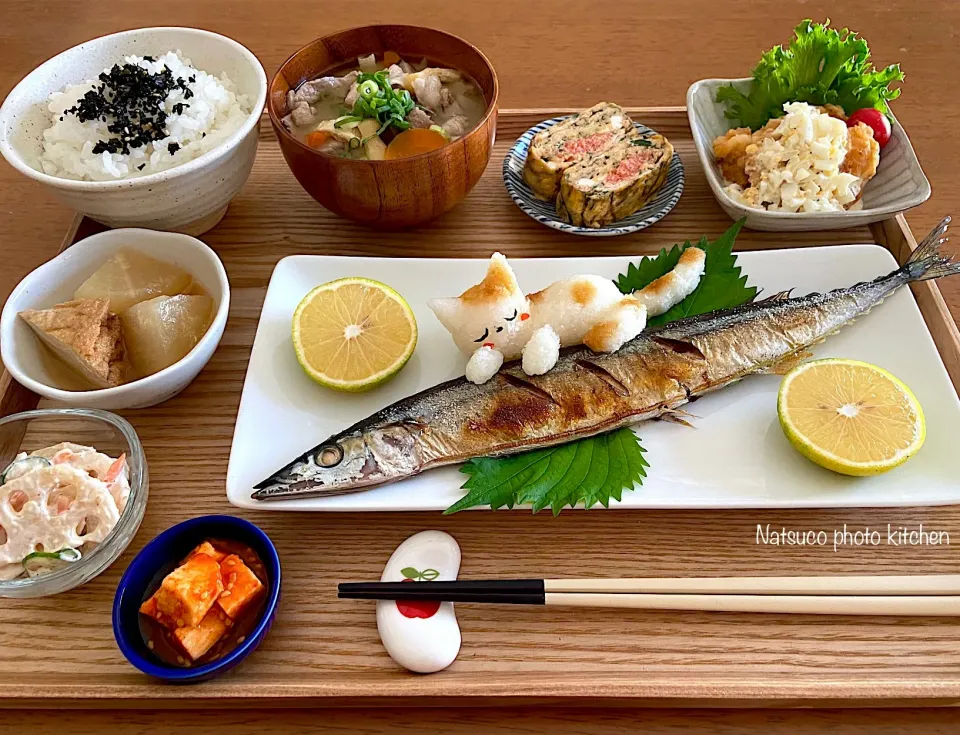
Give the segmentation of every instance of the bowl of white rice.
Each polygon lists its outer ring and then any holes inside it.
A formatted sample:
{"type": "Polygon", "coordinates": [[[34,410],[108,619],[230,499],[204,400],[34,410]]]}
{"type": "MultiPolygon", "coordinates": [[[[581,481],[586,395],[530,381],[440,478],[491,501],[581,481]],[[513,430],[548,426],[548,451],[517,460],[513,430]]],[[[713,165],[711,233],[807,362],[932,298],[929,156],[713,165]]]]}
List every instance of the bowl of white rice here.
{"type": "Polygon", "coordinates": [[[253,53],[232,39],[200,29],[161,27],[125,31],[88,41],[57,55],[34,70],[15,87],[0,107],[0,154],[21,173],[46,185],[53,194],[76,211],[112,227],[139,227],[198,235],[217,224],[249,176],[257,151],[260,118],[265,104],[267,83],[264,69],[253,53]]]}

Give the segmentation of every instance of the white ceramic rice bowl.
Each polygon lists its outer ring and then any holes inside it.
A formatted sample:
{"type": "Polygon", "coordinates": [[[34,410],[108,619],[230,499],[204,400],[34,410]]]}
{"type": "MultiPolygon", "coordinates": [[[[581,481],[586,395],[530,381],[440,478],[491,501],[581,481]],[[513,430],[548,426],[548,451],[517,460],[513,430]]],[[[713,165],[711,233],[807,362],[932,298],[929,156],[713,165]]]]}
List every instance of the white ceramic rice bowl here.
{"type": "Polygon", "coordinates": [[[15,169],[44,185],[67,206],[111,227],[139,227],[199,234],[216,225],[249,176],[257,150],[260,117],[265,103],[267,83],[264,69],[253,53],[232,39],[205,30],[174,27],[158,27],[126,31],[86,41],[50,59],[30,73],[13,89],[0,108],[0,152],[15,169]],[[96,76],[128,55],[158,55],[179,50],[196,68],[217,76],[225,72],[236,86],[238,94],[247,95],[253,106],[243,125],[218,147],[178,166],[138,178],[110,181],[78,181],[43,174],[38,160],[42,150],[42,132],[52,124],[47,106],[49,94],[96,76]]]}
{"type": "Polygon", "coordinates": [[[116,410],[151,406],[171,398],[189,385],[211,358],[222,337],[229,313],[230,291],[227,274],[217,254],[202,242],[191,236],[140,229],[119,229],[98,233],[80,241],[32,272],[18,284],[8,299],[0,316],[0,357],[11,376],[22,385],[43,397],[75,407],[116,410]],[[113,388],[85,390],[67,390],[57,387],[57,381],[47,368],[50,358],[41,354],[47,349],[17,313],[27,309],[44,309],[72,299],[76,289],[120,248],[134,249],[185,269],[209,293],[214,302],[214,315],[210,326],[193,350],[179,361],[157,373],[113,388]]]}

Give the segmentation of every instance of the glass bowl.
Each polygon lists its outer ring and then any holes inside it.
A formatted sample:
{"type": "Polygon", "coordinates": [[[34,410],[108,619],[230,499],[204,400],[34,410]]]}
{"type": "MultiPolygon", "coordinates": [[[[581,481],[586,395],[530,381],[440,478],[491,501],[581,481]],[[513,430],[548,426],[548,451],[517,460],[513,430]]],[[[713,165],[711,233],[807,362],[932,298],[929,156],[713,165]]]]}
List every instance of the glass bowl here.
{"type": "Polygon", "coordinates": [[[124,419],[107,411],[92,409],[41,409],[12,415],[0,418],[0,467],[6,467],[20,451],[30,452],[66,441],[95,448],[99,451],[114,457],[126,454],[131,489],[126,505],[116,525],[103,541],[79,560],[55,571],[40,576],[0,581],[0,597],[21,598],[50,596],[69,590],[87,582],[101,573],[120,556],[135,535],[142,521],[148,498],[148,471],[141,443],[132,425],[124,419]]]}

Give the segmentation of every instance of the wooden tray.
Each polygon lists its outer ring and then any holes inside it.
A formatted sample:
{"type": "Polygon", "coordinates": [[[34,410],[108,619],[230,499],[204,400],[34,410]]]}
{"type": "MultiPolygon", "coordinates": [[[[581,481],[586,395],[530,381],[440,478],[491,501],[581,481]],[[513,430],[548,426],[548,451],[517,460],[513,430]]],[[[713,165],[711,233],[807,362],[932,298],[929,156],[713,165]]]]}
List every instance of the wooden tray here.
{"type": "MultiPolygon", "coordinates": [[[[161,530],[194,515],[239,512],[227,504],[223,482],[244,373],[269,275],[279,258],[297,253],[439,257],[486,256],[495,248],[513,257],[645,253],[703,234],[718,236],[730,222],[713,199],[696,157],[683,108],[635,110],[635,117],[670,138],[686,165],[686,191],[674,212],[649,230],[623,238],[591,239],[561,234],[533,222],[511,202],[501,182],[501,159],[526,128],[563,110],[502,111],[497,146],[484,178],[464,203],[439,221],[413,232],[383,234],[338,219],[315,204],[290,175],[267,125],[251,179],[220,225],[203,237],[224,260],[234,290],[230,320],[220,349],[195,383],[178,397],[156,408],[125,412],[143,439],[152,479],[147,513],[137,538],[113,567],[86,586],[51,599],[0,601],[0,707],[56,707],[404,705],[416,706],[548,703],[766,706],[960,703],[960,622],[949,619],[792,616],[459,606],[464,643],[457,663],[441,674],[425,677],[401,671],[386,655],[377,637],[373,604],[335,599],[336,581],[376,579],[395,545],[419,529],[438,528],[456,535],[463,550],[462,577],[661,576],[797,574],[955,573],[958,556],[949,546],[845,548],[767,547],[756,543],[756,525],[819,530],[907,525],[946,531],[960,543],[959,508],[742,511],[597,511],[546,515],[480,512],[444,517],[438,513],[344,514],[243,513],[271,535],[282,556],[284,577],[280,611],[273,630],[259,650],[239,669],[221,679],[190,687],[160,686],[128,666],[114,643],[109,616],[117,581],[134,553],[161,530]]],[[[737,245],[743,249],[860,242],[880,242],[902,261],[916,244],[903,217],[870,228],[796,235],[743,231],[737,245]]],[[[935,285],[923,282],[912,287],[955,386],[960,386],[960,335],[935,285]]],[[[36,398],[1,375],[0,412],[9,413],[36,405],[36,398]]],[[[79,219],[62,244],[66,247],[100,228],[95,223],[79,219]]]]}

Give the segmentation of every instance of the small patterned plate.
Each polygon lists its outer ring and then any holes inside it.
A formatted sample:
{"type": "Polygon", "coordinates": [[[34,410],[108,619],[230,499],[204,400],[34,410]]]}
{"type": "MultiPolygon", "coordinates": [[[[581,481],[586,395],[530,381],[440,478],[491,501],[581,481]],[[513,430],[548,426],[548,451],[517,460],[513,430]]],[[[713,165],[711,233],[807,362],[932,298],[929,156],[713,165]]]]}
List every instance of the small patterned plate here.
{"type": "MultiPolygon", "coordinates": [[[[684,169],[679,155],[674,152],[666,182],[647,205],[631,215],[603,228],[592,228],[571,225],[558,218],[553,203],[538,199],[522,177],[523,167],[531,140],[536,134],[570,116],[560,116],[540,123],[524,133],[506,155],[503,165],[503,177],[508,193],[521,210],[540,223],[563,232],[585,236],[604,237],[624,235],[639,231],[657,222],[672,210],[679,200],[684,188],[684,169]]],[[[645,126],[635,122],[636,127],[640,133],[656,132],[645,126]]]]}

